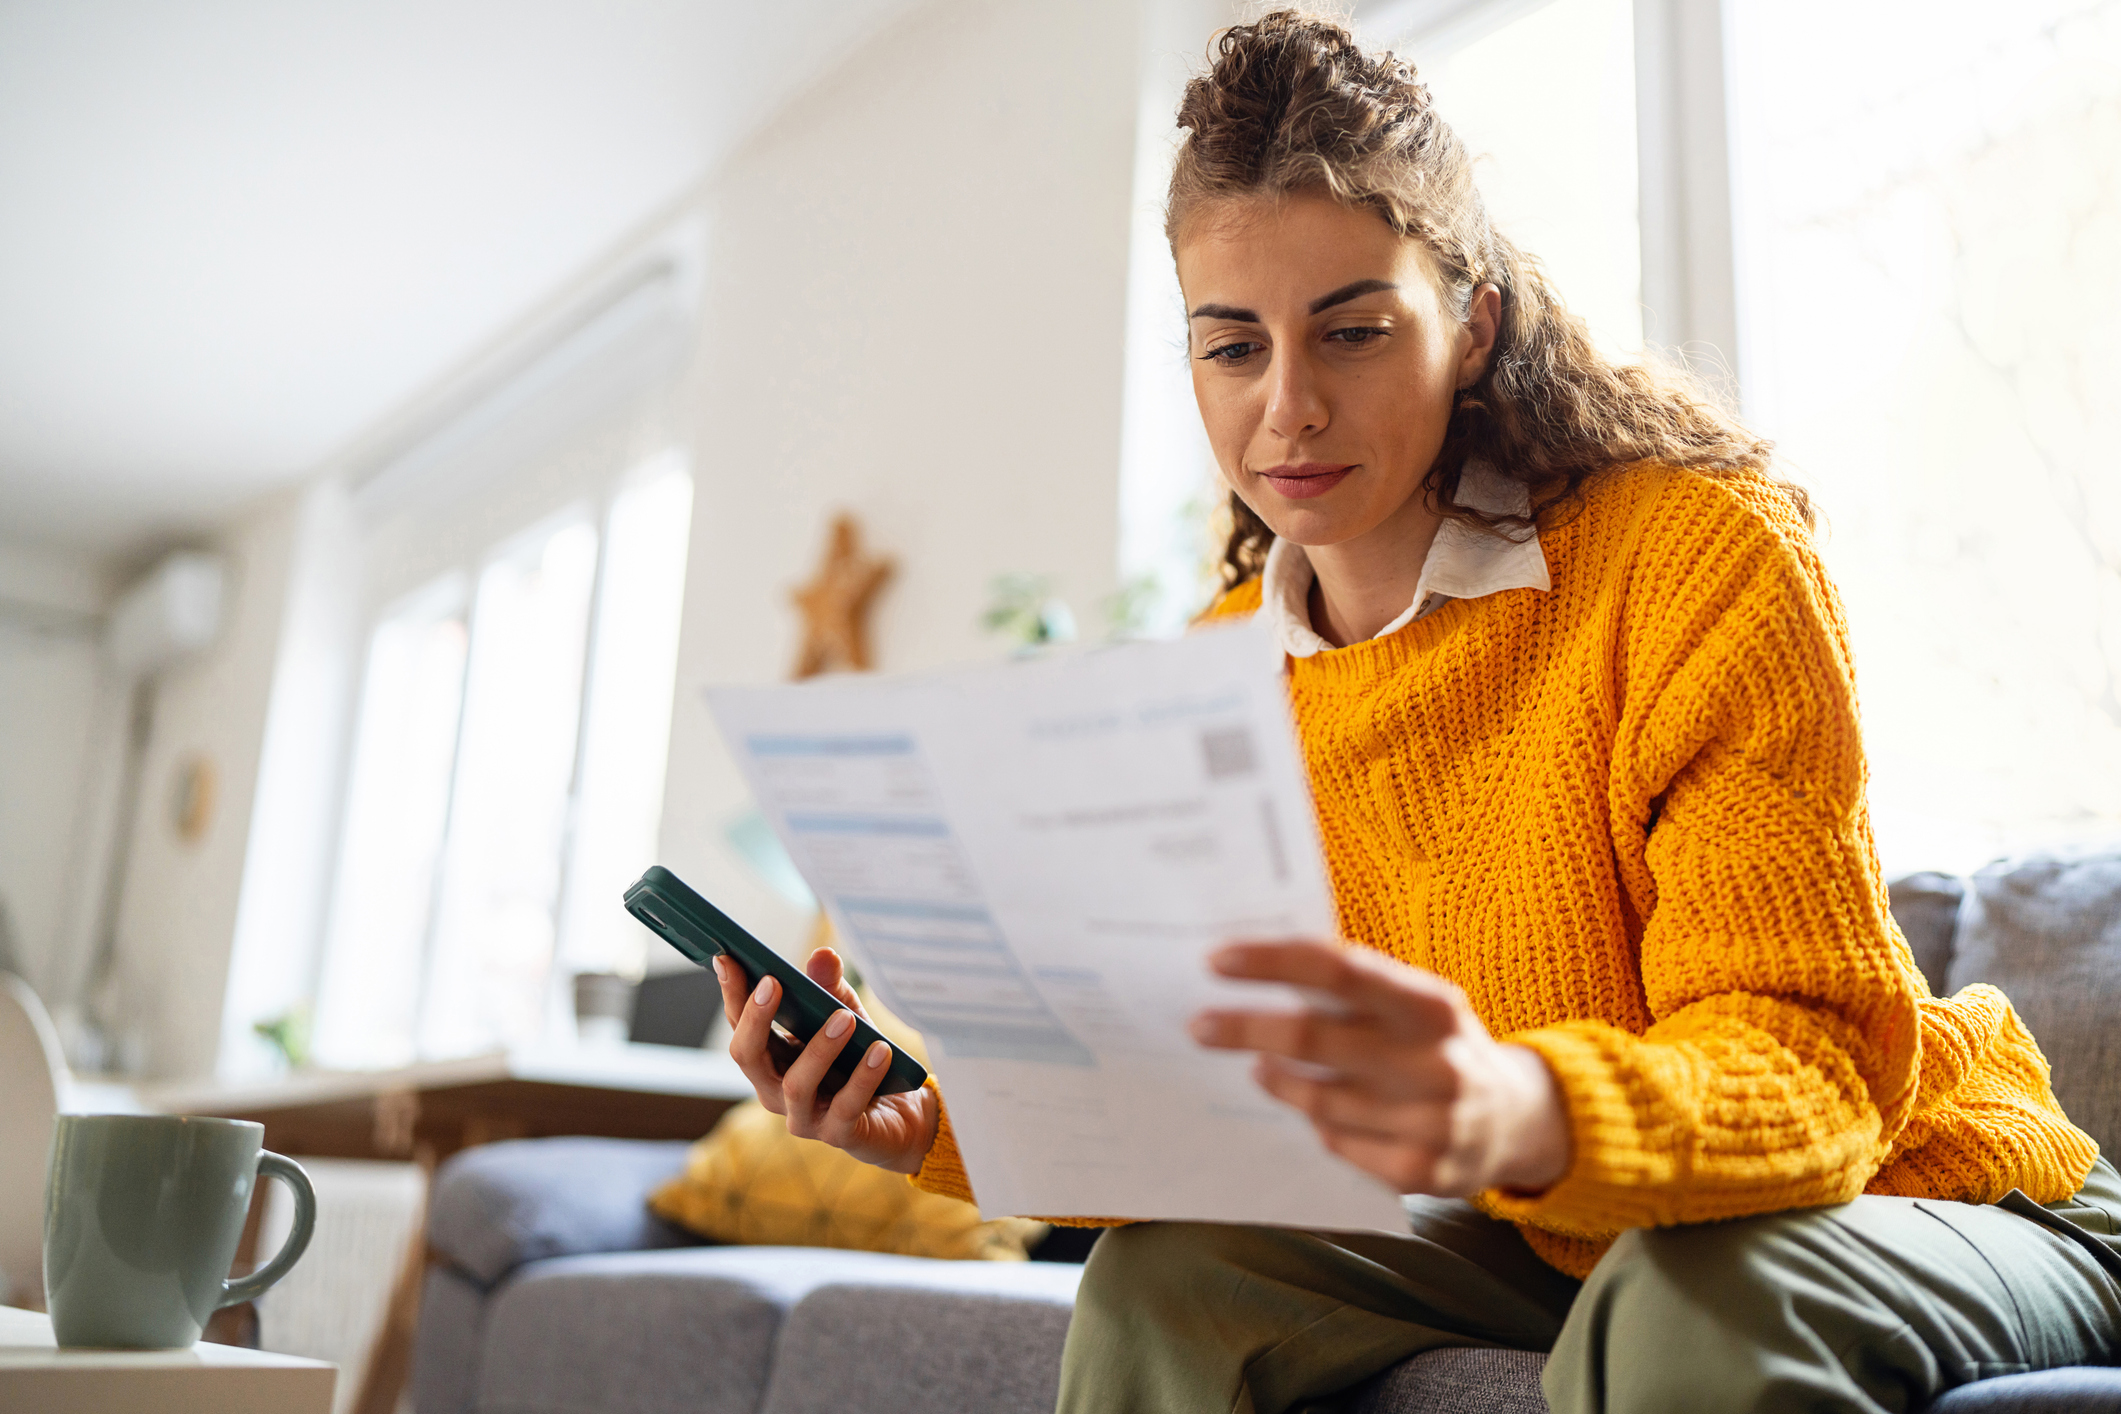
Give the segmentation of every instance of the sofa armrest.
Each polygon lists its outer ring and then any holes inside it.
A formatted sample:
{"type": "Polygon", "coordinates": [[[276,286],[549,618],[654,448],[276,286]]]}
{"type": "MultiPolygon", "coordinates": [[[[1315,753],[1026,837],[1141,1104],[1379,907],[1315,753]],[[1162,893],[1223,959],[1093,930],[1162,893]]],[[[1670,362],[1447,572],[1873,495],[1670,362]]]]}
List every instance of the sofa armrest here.
{"type": "Polygon", "coordinates": [[[683,1168],[687,1143],[593,1138],[552,1138],[498,1142],[460,1151],[440,1167],[433,1180],[427,1224],[428,1244],[444,1261],[482,1286],[491,1287],[523,1264],[551,1257],[689,1245],[699,1240],[652,1215],[645,1204],[651,1190],[683,1168]]]}
{"type": "Polygon", "coordinates": [[[1890,882],[1890,909],[1932,991],[1936,996],[1947,996],[1947,976],[1954,957],[1958,917],[1965,891],[1965,882],[1956,876],[1925,871],[1890,882]]]}

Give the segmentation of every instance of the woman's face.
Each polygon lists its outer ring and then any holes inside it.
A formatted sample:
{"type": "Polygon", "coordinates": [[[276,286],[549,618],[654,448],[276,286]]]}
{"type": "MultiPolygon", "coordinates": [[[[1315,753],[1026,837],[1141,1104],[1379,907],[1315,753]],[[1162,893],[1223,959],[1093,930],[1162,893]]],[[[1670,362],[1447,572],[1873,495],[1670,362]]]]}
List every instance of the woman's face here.
{"type": "Polygon", "coordinates": [[[1477,295],[1469,321],[1456,320],[1443,303],[1432,258],[1418,242],[1397,235],[1378,215],[1308,192],[1276,200],[1236,200],[1197,212],[1177,244],[1177,268],[1189,316],[1192,379],[1204,423],[1224,479],[1278,536],[1308,546],[1337,545],[1427,517],[1421,488],[1445,436],[1455,390],[1478,379],[1492,345],[1498,300],[1489,286],[1477,295]]]}

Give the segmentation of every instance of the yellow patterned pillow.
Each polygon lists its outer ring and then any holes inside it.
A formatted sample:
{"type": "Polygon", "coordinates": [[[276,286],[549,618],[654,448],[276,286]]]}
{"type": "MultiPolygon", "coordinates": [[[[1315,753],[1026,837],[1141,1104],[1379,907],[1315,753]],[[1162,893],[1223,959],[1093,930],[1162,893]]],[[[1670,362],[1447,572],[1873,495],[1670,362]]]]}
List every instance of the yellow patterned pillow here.
{"type": "Polygon", "coordinates": [[[749,1245],[798,1245],[856,1249],[940,1258],[1018,1260],[1047,1232],[1047,1225],[1015,1217],[983,1222],[974,1205],[915,1189],[903,1176],[875,1168],[823,1143],[789,1136],[783,1119],[751,1100],[732,1109],[709,1135],[693,1144],[684,1172],[651,1195],[650,1208],[663,1218],[711,1239],[749,1245]]]}

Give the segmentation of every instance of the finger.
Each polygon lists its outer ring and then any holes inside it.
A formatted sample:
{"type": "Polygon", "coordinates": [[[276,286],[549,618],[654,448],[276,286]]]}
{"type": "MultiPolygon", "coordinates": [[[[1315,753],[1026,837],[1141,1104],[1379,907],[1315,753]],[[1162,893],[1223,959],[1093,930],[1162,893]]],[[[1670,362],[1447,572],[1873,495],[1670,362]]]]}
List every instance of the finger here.
{"type": "Polygon", "coordinates": [[[1309,939],[1275,942],[1242,942],[1225,946],[1209,956],[1212,971],[1237,980],[1276,982],[1329,996],[1354,1014],[1375,1016],[1406,1037],[1431,1037],[1452,1034],[1471,1016],[1457,988],[1433,974],[1397,962],[1367,949],[1342,947],[1309,939]]]}
{"type": "Polygon", "coordinates": [[[1419,1193],[1449,1197],[1467,1196],[1475,1189],[1443,1181],[1438,1173],[1439,1153],[1423,1146],[1357,1131],[1318,1125],[1319,1136],[1328,1149],[1380,1179],[1398,1193],[1419,1193]]]}
{"type": "Polygon", "coordinates": [[[836,950],[828,946],[821,946],[812,950],[804,962],[804,971],[810,978],[828,991],[832,991],[843,981],[844,965],[836,950]]]}
{"type": "Polygon", "coordinates": [[[786,1113],[782,1092],[782,1067],[776,1065],[768,1046],[773,1037],[770,1024],[779,999],[778,985],[771,977],[762,979],[758,987],[745,995],[734,1023],[728,1051],[766,1108],[776,1113],[786,1113]]]}
{"type": "Polygon", "coordinates": [[[1194,1039],[1211,1048],[1250,1050],[1358,1080],[1385,1097],[1400,1100],[1433,1100],[1454,1098],[1460,1090],[1460,1075],[1436,1042],[1397,1040],[1372,1018],[1337,1017],[1311,1010],[1296,1012],[1202,1011],[1188,1023],[1194,1039]]]}
{"type": "Polygon", "coordinates": [[[1259,1050],[1309,1060],[1318,1060],[1327,1043],[1323,1035],[1327,1019],[1317,1011],[1269,1012],[1211,1009],[1196,1013],[1187,1023],[1188,1032],[1199,1045],[1216,1049],[1259,1050]]]}
{"type": "Polygon", "coordinates": [[[1298,1010],[1262,1011],[1219,1009],[1203,1010],[1188,1021],[1188,1033],[1199,1043],[1210,1048],[1260,1051],[1327,1066],[1361,1062],[1366,1052],[1376,1050],[1380,1043],[1376,1026],[1366,1018],[1353,1018],[1307,1008],[1298,1010]]]}
{"type": "Polygon", "coordinates": [[[866,1019],[866,1014],[854,989],[845,979],[844,961],[836,951],[829,947],[820,947],[812,952],[804,964],[806,974],[832,994],[844,1005],[866,1019]]]}
{"type": "Polygon", "coordinates": [[[1348,966],[1346,950],[1333,944],[1313,939],[1240,941],[1223,946],[1209,955],[1209,966],[1216,974],[1238,980],[1283,982],[1289,985],[1327,990],[1345,983],[1348,966]]]}
{"type": "Polygon", "coordinates": [[[816,1137],[819,1103],[819,1092],[833,1063],[848,1044],[856,1029],[854,1013],[843,1009],[835,1012],[804,1047],[802,1053],[781,1077],[781,1089],[788,1102],[789,1130],[801,1137],[816,1137]]]}
{"type": "Polygon", "coordinates": [[[842,1086],[818,1124],[817,1138],[836,1147],[845,1147],[855,1134],[858,1125],[887,1074],[892,1052],[888,1042],[878,1040],[871,1044],[847,1081],[842,1086]]]}
{"type": "Polygon", "coordinates": [[[1379,1138],[1395,1138],[1433,1148],[1448,1148],[1452,1140],[1452,1106],[1447,1103],[1404,1101],[1382,1095],[1359,1085],[1329,1081],[1286,1070],[1271,1060],[1263,1060],[1255,1070],[1255,1080],[1271,1095],[1308,1115],[1316,1124],[1368,1133],[1379,1138]]]}
{"type": "Polygon", "coordinates": [[[719,953],[712,958],[712,965],[719,984],[727,1022],[734,1028],[740,1018],[745,1001],[751,985],[748,976],[740,966],[727,956],[719,953]]]}

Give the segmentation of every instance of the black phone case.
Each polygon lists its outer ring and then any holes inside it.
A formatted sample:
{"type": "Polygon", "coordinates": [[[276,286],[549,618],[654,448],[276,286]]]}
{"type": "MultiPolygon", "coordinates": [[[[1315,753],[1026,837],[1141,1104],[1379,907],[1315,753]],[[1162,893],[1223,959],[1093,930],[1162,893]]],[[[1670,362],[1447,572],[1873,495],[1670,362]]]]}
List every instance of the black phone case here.
{"type": "MultiPolygon", "coordinates": [[[[710,968],[717,952],[731,956],[754,984],[763,974],[780,981],[782,997],[774,1021],[799,1043],[807,1043],[842,1005],[835,997],[716,908],[667,869],[653,865],[623,895],[628,911],[694,963],[710,968]]],[[[869,1023],[857,1017],[855,1031],[835,1060],[820,1090],[835,1093],[876,1040],[883,1039],[869,1023]]],[[[892,1046],[892,1059],[877,1094],[899,1093],[919,1088],[928,1079],[926,1069],[900,1047],[892,1046]]]]}

